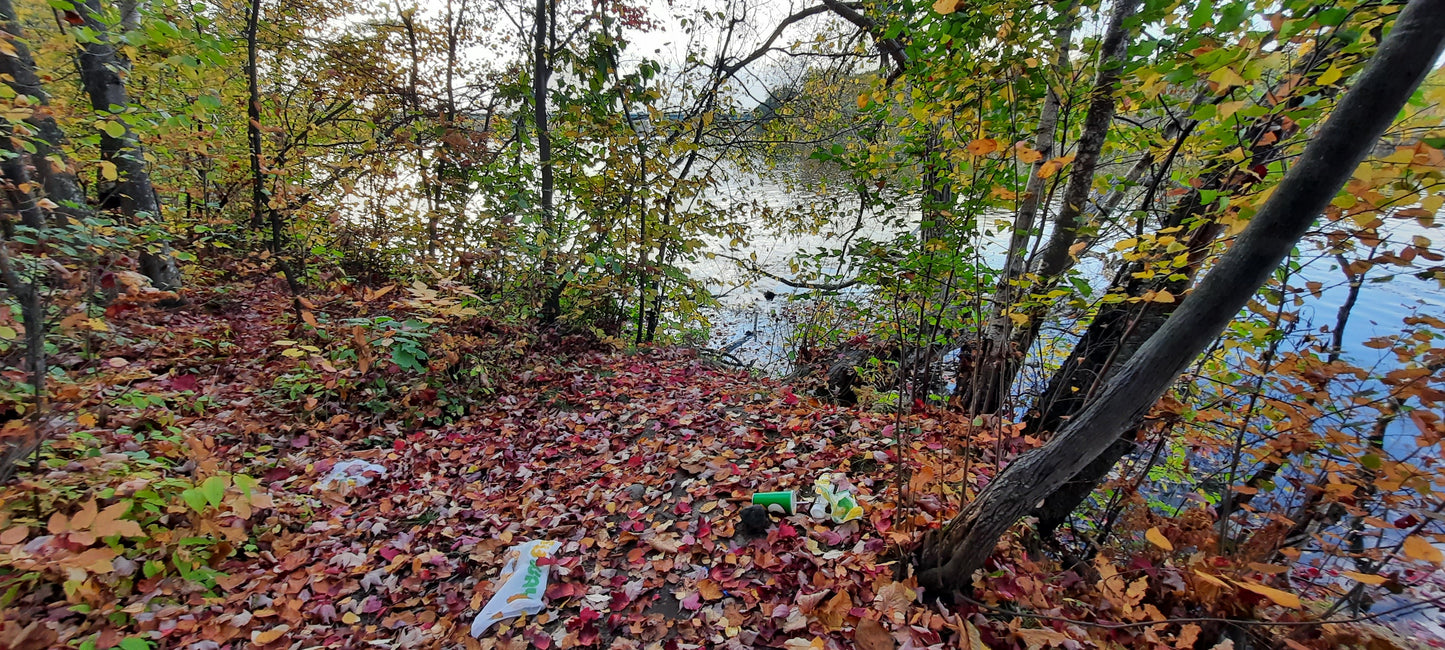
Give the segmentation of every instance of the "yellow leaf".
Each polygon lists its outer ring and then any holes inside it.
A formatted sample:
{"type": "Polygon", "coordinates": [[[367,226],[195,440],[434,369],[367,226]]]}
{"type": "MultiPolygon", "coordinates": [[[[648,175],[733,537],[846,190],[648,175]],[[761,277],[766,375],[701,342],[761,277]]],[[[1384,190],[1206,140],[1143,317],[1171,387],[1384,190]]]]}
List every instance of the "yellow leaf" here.
{"type": "Polygon", "coordinates": [[[1145,532],[1145,537],[1149,542],[1166,551],[1173,551],[1174,548],[1172,544],[1162,533],[1157,527],[1152,527],[1145,532]]]}
{"type": "Polygon", "coordinates": [[[1378,575],[1361,573],[1348,571],[1342,571],[1341,575],[1365,584],[1374,585],[1384,584],[1387,580],[1383,577],[1378,575]]]}
{"type": "Polygon", "coordinates": [[[1228,588],[1229,584],[1217,577],[1207,573],[1195,569],[1194,573],[1205,581],[1220,587],[1228,588]]]}
{"type": "Polygon", "coordinates": [[[261,645],[265,645],[277,640],[290,630],[290,625],[283,624],[265,631],[255,630],[251,632],[251,640],[254,644],[261,645]]]}
{"type": "Polygon", "coordinates": [[[982,641],[981,634],[975,625],[964,619],[963,624],[965,633],[958,639],[960,650],[989,650],[988,646],[982,641]]]}
{"type": "Polygon", "coordinates": [[[957,10],[957,6],[960,0],[936,0],[933,6],[933,10],[940,14],[946,15],[952,13],[957,10]]]}
{"type": "Polygon", "coordinates": [[[1218,105],[1216,112],[1216,118],[1222,120],[1227,119],[1240,109],[1244,108],[1246,102],[1242,100],[1230,102],[1223,102],[1218,105]]]}
{"type": "Polygon", "coordinates": [[[77,417],[77,423],[83,427],[93,427],[97,424],[98,420],[94,414],[88,413],[83,413],[77,417]]]}
{"type": "Polygon", "coordinates": [[[1231,87],[1248,85],[1246,81],[1237,73],[1228,66],[1223,66],[1212,73],[1209,77],[1209,81],[1216,83],[1219,87],[1219,90],[1224,90],[1231,87]]]}
{"type": "Polygon", "coordinates": [[[1176,302],[1175,296],[1167,290],[1161,289],[1154,293],[1152,301],[1162,303],[1172,303],[1176,302]]]}
{"type": "Polygon", "coordinates": [[[1336,65],[1331,65],[1327,70],[1318,77],[1317,84],[1321,86],[1331,85],[1337,81],[1342,77],[1342,71],[1336,65]]]}
{"type": "Polygon", "coordinates": [[[1438,564],[1442,563],[1442,552],[1428,541],[1421,537],[1412,535],[1404,540],[1403,549],[1406,556],[1412,559],[1438,564]]]}
{"type": "Polygon", "coordinates": [[[1250,582],[1238,582],[1236,584],[1245,589],[1263,596],[1267,598],[1276,604],[1286,607],[1297,609],[1302,609],[1302,604],[1298,596],[1281,590],[1250,582]]]}
{"type": "Polygon", "coordinates": [[[341,618],[342,622],[348,625],[353,625],[360,621],[360,617],[353,612],[345,612],[341,618]]]}
{"type": "Polygon", "coordinates": [[[857,105],[860,110],[866,108],[869,101],[869,96],[866,94],[860,94],[857,98],[857,105]]]}
{"type": "Polygon", "coordinates": [[[116,165],[109,161],[101,161],[100,163],[102,176],[105,180],[114,181],[118,179],[118,173],[116,165]]]}

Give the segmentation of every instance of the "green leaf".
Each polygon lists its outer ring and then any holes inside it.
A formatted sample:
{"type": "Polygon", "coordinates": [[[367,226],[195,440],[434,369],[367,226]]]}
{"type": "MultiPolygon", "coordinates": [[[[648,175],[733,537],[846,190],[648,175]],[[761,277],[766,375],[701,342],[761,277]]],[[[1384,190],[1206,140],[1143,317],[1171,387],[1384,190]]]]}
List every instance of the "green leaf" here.
{"type": "Polygon", "coordinates": [[[126,133],[126,128],[124,124],[115,120],[110,120],[103,123],[101,128],[105,133],[113,138],[122,138],[126,133]]]}
{"type": "Polygon", "coordinates": [[[213,506],[219,507],[223,500],[225,491],[230,482],[228,478],[219,476],[214,476],[205,480],[200,488],[208,502],[213,506]]]}
{"type": "Polygon", "coordinates": [[[128,637],[119,643],[120,650],[147,650],[151,647],[149,642],[139,637],[128,637]]]}
{"type": "Polygon", "coordinates": [[[164,563],[158,560],[147,560],[142,568],[143,575],[149,579],[161,574],[164,572],[164,563]]]}
{"type": "Polygon", "coordinates": [[[1210,0],[1203,0],[1196,8],[1189,20],[1188,25],[1190,30],[1197,30],[1205,26],[1213,16],[1214,10],[1214,3],[1210,0]]]}
{"type": "Polygon", "coordinates": [[[203,512],[206,506],[206,495],[200,490],[193,488],[182,491],[181,497],[192,509],[198,513],[203,512]]]}

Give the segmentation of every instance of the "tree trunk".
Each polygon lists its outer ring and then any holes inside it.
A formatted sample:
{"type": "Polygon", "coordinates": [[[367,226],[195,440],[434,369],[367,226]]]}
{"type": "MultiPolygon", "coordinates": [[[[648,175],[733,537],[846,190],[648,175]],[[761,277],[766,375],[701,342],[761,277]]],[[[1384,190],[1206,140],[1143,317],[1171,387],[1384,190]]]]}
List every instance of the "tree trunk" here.
{"type": "MultiPolygon", "coordinates": [[[[4,150],[9,156],[0,165],[0,175],[3,175],[5,186],[4,191],[8,200],[20,217],[20,223],[29,228],[37,230],[43,229],[45,225],[44,213],[30,192],[31,180],[26,156],[23,148],[17,145],[13,128],[8,124],[0,128],[0,150],[4,150]]],[[[7,218],[5,222],[8,237],[10,223],[7,218]]]]}
{"type": "Polygon", "coordinates": [[[1098,398],[1046,445],[1017,459],[995,478],[957,517],[927,538],[915,557],[921,585],[935,592],[963,590],[990,555],[998,539],[1039,501],[1064,483],[1116,441],[1120,433],[1136,425],[1179,374],[1223,331],[1301,238],[1348,179],[1441,54],[1445,41],[1445,0],[1414,0],[1399,14],[1393,28],[1356,86],[1350,90],[1246,229],[1174,315],[1102,389],[1098,398]]]}
{"type": "Polygon", "coordinates": [[[533,83],[534,120],[538,144],[538,156],[540,171],[539,209],[544,236],[541,271],[547,290],[539,319],[548,325],[560,317],[560,278],[556,276],[557,266],[553,248],[559,244],[553,205],[554,179],[550,133],[548,123],[548,87],[551,74],[549,38],[553,31],[549,27],[549,18],[556,5],[548,0],[535,0],[533,83]]]}
{"type": "MultiPolygon", "coordinates": [[[[100,146],[102,160],[114,164],[118,180],[108,186],[102,185],[100,204],[103,209],[116,209],[133,218],[155,221],[161,218],[160,207],[149,177],[143,150],[135,134],[120,116],[129,102],[122,73],[129,71],[129,63],[121,55],[110,27],[103,19],[101,0],[86,0],[75,5],[87,28],[94,31],[96,38],[82,45],[79,54],[81,80],[95,112],[114,115],[110,122],[124,128],[119,138],[102,129],[100,146]]],[[[181,288],[180,272],[167,244],[158,255],[143,247],[140,253],[141,272],[149,277],[155,287],[169,292],[181,288]]]]}
{"type": "MultiPolygon", "coordinates": [[[[1039,255],[1033,271],[1039,278],[1021,297],[1037,296],[1046,292],[1071,265],[1070,248],[1074,245],[1091,190],[1100,154],[1116,110],[1114,94],[1127,60],[1129,29],[1125,24],[1139,7],[1139,0],[1116,0],[1100,50],[1100,57],[1080,140],[1061,208],[1054,222],[1053,231],[1039,255]]],[[[985,396],[1002,395],[1011,386],[1020,366],[1020,358],[1032,345],[1048,312],[1047,302],[1024,305],[1021,313],[1027,320],[1021,323],[1007,343],[993,343],[995,349],[985,365],[979,368],[979,385],[985,388],[985,396]]],[[[989,397],[980,411],[996,411],[1002,400],[989,397]]]]}
{"type": "Polygon", "coordinates": [[[0,75],[8,76],[10,85],[17,95],[31,97],[34,111],[24,122],[35,132],[31,141],[36,149],[30,158],[34,163],[35,174],[47,198],[61,206],[55,212],[80,219],[89,213],[84,194],[63,152],[66,139],[49,109],[49,98],[36,74],[34,61],[23,38],[23,33],[11,0],[0,0],[0,18],[3,22],[3,29],[13,37],[8,43],[16,50],[12,56],[0,56],[0,75]]]}
{"type": "MultiPolygon", "coordinates": [[[[250,0],[245,36],[247,51],[246,71],[248,86],[248,100],[247,107],[248,125],[247,129],[252,187],[252,204],[251,225],[252,231],[261,231],[265,226],[265,214],[269,207],[269,201],[266,195],[262,161],[263,152],[262,145],[260,100],[258,74],[258,34],[261,0],[250,0]]],[[[279,242],[273,227],[272,252],[279,252],[279,242]]]]}
{"type": "MultiPolygon", "coordinates": [[[[971,410],[995,413],[1005,401],[1008,386],[997,385],[1009,372],[1006,367],[1018,352],[1009,346],[1012,323],[1008,311],[1017,300],[1019,287],[1026,270],[1028,245],[1045,192],[1046,177],[1041,173],[1044,164],[1053,157],[1061,103],[1061,97],[1050,83],[1041,111],[1034,146],[1041,156],[1032,166],[1022,199],[1015,216],[1008,247],[994,297],[993,306],[982,336],[979,349],[972,357],[978,365],[969,373],[978,380],[965,383],[963,373],[957,378],[955,394],[963,397],[966,393],[971,410]]],[[[1054,70],[1063,75],[1070,71],[1069,54],[1075,17],[1071,6],[1065,6],[1056,34],[1054,70]]],[[[961,364],[967,355],[960,355],[961,364]]]]}

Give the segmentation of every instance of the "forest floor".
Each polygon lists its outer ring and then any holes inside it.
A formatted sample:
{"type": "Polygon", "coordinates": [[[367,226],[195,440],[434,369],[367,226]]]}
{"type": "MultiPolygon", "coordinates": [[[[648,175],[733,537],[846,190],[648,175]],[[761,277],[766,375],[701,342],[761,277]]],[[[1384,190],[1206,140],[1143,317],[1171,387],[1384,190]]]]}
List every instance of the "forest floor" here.
{"type": "MultiPolygon", "coordinates": [[[[1219,633],[1210,620],[1138,624],[1192,613],[1213,585],[1132,528],[1137,553],[1067,571],[1030,557],[1017,538],[1003,543],[975,601],[947,606],[920,600],[903,553],[997,469],[996,462],[1038,442],[993,434],[949,413],[878,414],[826,404],[773,381],[712,363],[685,349],[612,350],[589,337],[546,334],[472,318],[436,286],[383,290],[343,287],[323,301],[313,296],[298,306],[273,276],[252,269],[222,285],[189,291],[189,306],[166,310],[137,299],[111,305],[106,332],[92,332],[93,355],[61,350],[54,361],[82,379],[60,387],[44,424],[52,432],[37,473],[27,460],[0,493],[0,646],[12,648],[426,647],[783,648],[1063,647],[1159,645],[1186,648],[1219,633]],[[496,625],[478,640],[468,634],[472,619],[495,592],[507,547],[539,538],[558,542],[543,612],[496,625]],[[738,518],[755,491],[810,490],[815,479],[840,472],[863,503],[864,517],[841,525],[800,514],[774,517],[764,535],[748,536],[738,518]],[[383,354],[409,334],[371,338],[350,319],[382,316],[435,320],[423,339],[431,364],[408,372],[383,354]],[[339,462],[357,458],[386,468],[369,486],[327,486],[323,478],[339,462]]],[[[1240,592],[1238,607],[1273,607],[1258,593],[1240,592]]],[[[1297,642],[1318,646],[1331,637],[1312,627],[1297,642]]],[[[1188,522],[1166,528],[1177,539],[1188,535],[1188,522]]]]}

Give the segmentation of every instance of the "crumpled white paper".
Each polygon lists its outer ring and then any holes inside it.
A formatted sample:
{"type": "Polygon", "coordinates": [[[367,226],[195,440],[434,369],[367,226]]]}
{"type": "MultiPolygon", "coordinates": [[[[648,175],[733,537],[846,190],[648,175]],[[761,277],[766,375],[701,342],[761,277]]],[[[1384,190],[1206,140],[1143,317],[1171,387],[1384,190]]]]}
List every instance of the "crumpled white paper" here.
{"type": "Polygon", "coordinates": [[[322,490],[330,490],[338,488],[349,488],[368,485],[374,480],[365,474],[371,472],[384,477],[387,473],[387,469],[381,465],[358,459],[351,459],[337,462],[327,474],[315,484],[316,488],[322,490]]]}
{"type": "Polygon", "coordinates": [[[539,565],[536,560],[550,556],[558,546],[557,542],[546,540],[535,540],[510,547],[505,553],[505,562],[498,582],[500,586],[471,624],[471,635],[477,639],[496,622],[526,614],[535,614],[545,608],[543,598],[547,587],[550,570],[548,565],[539,565]]]}

